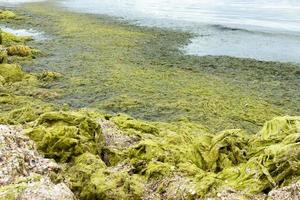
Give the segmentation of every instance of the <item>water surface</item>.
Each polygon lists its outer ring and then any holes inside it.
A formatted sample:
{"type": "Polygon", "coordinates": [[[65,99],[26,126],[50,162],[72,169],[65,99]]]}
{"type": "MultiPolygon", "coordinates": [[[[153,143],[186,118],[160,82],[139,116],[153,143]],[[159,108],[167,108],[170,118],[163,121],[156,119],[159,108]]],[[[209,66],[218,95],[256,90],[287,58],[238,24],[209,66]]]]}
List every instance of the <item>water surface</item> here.
{"type": "MultiPolygon", "coordinates": [[[[179,29],[192,32],[197,35],[188,46],[182,48],[187,54],[202,55],[225,55],[275,61],[296,62],[300,62],[300,0],[55,0],[58,4],[78,12],[102,14],[119,17],[140,25],[165,27],[179,29]]],[[[0,5],[4,4],[9,5],[20,3],[24,3],[39,0],[0,0],[0,5]]]]}
{"type": "Polygon", "coordinates": [[[300,62],[300,1],[296,0],[179,0],[90,0],[64,0],[59,3],[65,7],[81,12],[112,15],[133,21],[138,24],[150,26],[156,26],[169,27],[187,30],[195,33],[199,36],[194,38],[191,44],[184,48],[187,54],[206,55],[225,55],[260,59],[265,60],[300,62]]]}

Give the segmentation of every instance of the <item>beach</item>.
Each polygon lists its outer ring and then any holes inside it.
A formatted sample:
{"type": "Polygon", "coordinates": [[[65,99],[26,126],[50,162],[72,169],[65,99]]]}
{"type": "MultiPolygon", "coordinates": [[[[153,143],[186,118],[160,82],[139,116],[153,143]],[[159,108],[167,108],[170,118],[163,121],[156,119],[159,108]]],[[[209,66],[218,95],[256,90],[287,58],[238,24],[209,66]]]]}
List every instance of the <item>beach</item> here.
{"type": "MultiPolygon", "coordinates": [[[[82,199],[178,199],[203,199],[223,195],[227,197],[233,193],[239,197],[250,197],[256,195],[266,198],[276,188],[288,187],[298,182],[299,152],[298,137],[300,104],[299,64],[292,62],[262,61],[251,58],[243,58],[220,55],[208,55],[202,56],[186,53],[183,49],[187,47],[195,37],[193,32],[187,30],[161,26],[142,26],[123,19],[97,13],[75,12],[54,2],[36,2],[2,9],[9,10],[15,13],[11,19],[3,17],[0,27],[5,27],[2,44],[4,51],[1,67],[0,121],[2,125],[18,126],[34,142],[39,153],[47,159],[53,159],[61,169],[56,171],[46,170],[38,171],[39,175],[47,174],[53,183],[63,183],[71,189],[62,188],[68,198],[72,199],[71,190],[77,198],[82,199]],[[227,191],[227,185],[233,192],[227,191]]],[[[0,189],[0,195],[17,194],[14,189],[20,183],[12,181],[0,189]]],[[[27,184],[26,180],[22,179],[21,183],[27,184]]]]}

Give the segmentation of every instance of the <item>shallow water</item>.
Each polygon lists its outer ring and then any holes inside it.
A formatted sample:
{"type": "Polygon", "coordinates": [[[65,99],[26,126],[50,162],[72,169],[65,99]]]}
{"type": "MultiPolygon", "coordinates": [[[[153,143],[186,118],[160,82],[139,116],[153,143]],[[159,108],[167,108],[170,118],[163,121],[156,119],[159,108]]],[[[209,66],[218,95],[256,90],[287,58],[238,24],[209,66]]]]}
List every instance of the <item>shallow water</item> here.
{"type": "Polygon", "coordinates": [[[105,14],[116,16],[131,20],[135,20],[135,23],[143,25],[170,27],[178,28],[190,31],[195,33],[199,36],[192,40],[192,43],[183,49],[187,54],[206,55],[225,55],[241,57],[255,58],[261,60],[266,60],[300,62],[300,1],[296,0],[180,0],[117,0],[113,1],[109,0],[65,0],[60,3],[66,7],[70,8],[77,11],[92,13],[105,14]]]}
{"type": "Polygon", "coordinates": [[[37,2],[42,1],[44,0],[0,0],[0,5],[3,6],[8,5],[8,6],[12,5],[16,5],[22,3],[37,2]]]}
{"type": "MultiPolygon", "coordinates": [[[[113,0],[58,0],[60,5],[71,9],[80,12],[103,14],[120,17],[140,25],[166,27],[181,29],[195,33],[198,37],[192,39],[192,43],[182,49],[188,54],[203,55],[227,55],[231,56],[253,58],[261,60],[265,60],[295,62],[300,62],[300,0],[113,0]]],[[[5,0],[0,0],[0,2],[23,2],[31,0],[19,0],[15,1],[5,0]]]]}
{"type": "Polygon", "coordinates": [[[38,40],[45,40],[46,38],[45,34],[41,32],[31,29],[13,29],[6,26],[4,26],[0,25],[0,29],[1,29],[6,32],[12,33],[18,36],[31,36],[33,39],[38,40]]]}

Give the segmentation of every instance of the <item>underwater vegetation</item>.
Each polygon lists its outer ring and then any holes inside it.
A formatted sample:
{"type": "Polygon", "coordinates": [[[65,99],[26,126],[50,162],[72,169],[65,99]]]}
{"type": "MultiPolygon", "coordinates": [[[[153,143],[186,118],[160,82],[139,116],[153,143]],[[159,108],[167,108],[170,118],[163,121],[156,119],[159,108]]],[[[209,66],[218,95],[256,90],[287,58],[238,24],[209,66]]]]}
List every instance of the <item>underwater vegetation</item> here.
{"type": "MultiPolygon", "coordinates": [[[[76,60],[69,65],[81,61],[94,66],[69,71],[42,69],[28,70],[41,60],[46,60],[42,57],[31,57],[32,52],[37,46],[41,52],[48,51],[32,41],[36,46],[32,49],[28,40],[9,33],[1,32],[2,38],[0,72],[0,123],[21,126],[25,132],[35,143],[39,152],[46,158],[54,159],[61,168],[48,174],[54,183],[66,183],[78,199],[88,200],[93,199],[203,199],[213,197],[217,198],[218,193],[228,189],[240,192],[244,199],[248,199],[258,194],[265,195],[274,188],[279,188],[298,181],[300,176],[300,116],[278,116],[284,113],[284,107],[275,105],[253,92],[254,97],[227,80],[230,75],[219,76],[196,72],[176,66],[170,70],[169,61],[161,65],[162,60],[156,58],[146,59],[150,55],[138,54],[144,46],[138,46],[146,38],[151,41],[153,32],[107,21],[98,22],[93,18],[86,26],[95,26],[88,35],[80,27],[87,16],[83,15],[82,19],[75,14],[66,14],[58,18],[55,12],[48,13],[43,6],[36,9],[33,4],[32,12],[44,12],[58,20],[60,31],[70,45],[78,45],[78,41],[82,42],[83,48],[91,35],[95,45],[86,49],[86,53],[79,49],[74,48],[75,54],[66,58],[76,60]],[[95,96],[105,94],[104,102],[92,102],[91,105],[102,104],[79,109],[66,105],[57,104],[57,99],[63,98],[62,104],[70,100],[71,91],[76,95],[90,95],[86,90],[94,90],[95,96]],[[125,114],[114,114],[119,111],[129,111],[138,115],[158,115],[150,120],[139,119],[125,114]],[[102,51],[96,64],[88,51],[96,51],[96,45],[102,51]],[[164,114],[163,119],[175,114],[177,120],[152,120],[161,118],[160,114],[164,114]],[[71,89],[56,87],[72,82],[71,89]],[[146,63],[134,63],[140,61],[137,56],[142,56],[146,63]],[[97,40],[95,35],[103,37],[108,40],[97,40]],[[111,109],[115,112],[104,112],[111,109]],[[66,98],[59,95],[70,96],[66,98]]],[[[294,71],[279,76],[295,78],[294,71]]],[[[176,42],[171,40],[167,42],[176,46],[176,42]]],[[[15,183],[10,189],[19,189],[15,183]]],[[[245,70],[240,66],[236,66],[241,71],[245,70]]],[[[149,53],[154,51],[150,45],[149,53]]],[[[280,83],[280,77],[274,76],[280,83]]]]}

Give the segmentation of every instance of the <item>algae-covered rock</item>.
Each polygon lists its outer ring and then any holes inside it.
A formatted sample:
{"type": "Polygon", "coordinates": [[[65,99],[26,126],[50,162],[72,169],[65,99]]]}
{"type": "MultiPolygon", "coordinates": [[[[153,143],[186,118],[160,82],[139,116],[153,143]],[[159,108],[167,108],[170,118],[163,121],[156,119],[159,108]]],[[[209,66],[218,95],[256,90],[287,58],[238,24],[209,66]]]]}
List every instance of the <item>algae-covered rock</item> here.
{"type": "Polygon", "coordinates": [[[39,80],[44,81],[52,81],[57,79],[63,76],[61,75],[63,74],[61,74],[57,72],[47,71],[42,72],[39,76],[38,75],[39,80]]]}
{"type": "Polygon", "coordinates": [[[16,14],[14,12],[6,10],[0,10],[0,20],[7,19],[15,19],[16,18],[16,14]]]}
{"type": "Polygon", "coordinates": [[[23,45],[12,45],[7,48],[7,54],[10,56],[17,56],[26,57],[31,55],[32,53],[32,49],[30,47],[23,45]]]}
{"type": "Polygon", "coordinates": [[[137,136],[133,135],[127,135],[126,132],[120,130],[112,121],[104,119],[99,119],[98,122],[101,126],[105,142],[105,146],[102,153],[102,158],[105,162],[107,165],[112,166],[110,165],[115,165],[121,160],[123,156],[121,151],[137,143],[141,138],[137,136]]]}
{"type": "Polygon", "coordinates": [[[79,112],[49,112],[45,113],[38,118],[35,124],[32,129],[28,130],[28,135],[37,143],[39,150],[43,151],[46,157],[50,157],[62,162],[70,161],[73,157],[78,156],[86,152],[89,152],[93,154],[101,153],[101,150],[103,146],[103,138],[101,130],[100,125],[87,115],[79,112]]]}
{"type": "Polygon", "coordinates": [[[6,82],[14,82],[21,81],[25,76],[25,74],[20,66],[16,64],[0,64],[0,75],[4,78],[6,82]]]}

